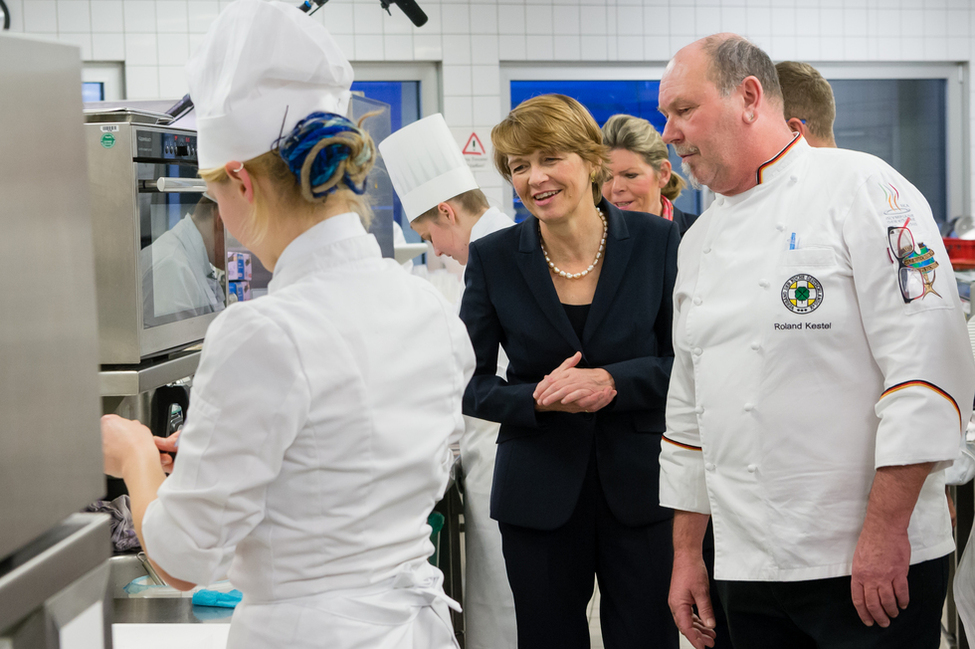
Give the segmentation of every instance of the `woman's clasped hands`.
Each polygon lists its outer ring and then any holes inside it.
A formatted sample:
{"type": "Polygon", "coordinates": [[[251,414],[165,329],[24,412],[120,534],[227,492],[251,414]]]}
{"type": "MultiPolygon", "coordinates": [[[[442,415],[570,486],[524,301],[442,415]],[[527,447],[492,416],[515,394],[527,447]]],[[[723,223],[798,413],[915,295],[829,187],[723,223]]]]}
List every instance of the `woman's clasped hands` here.
{"type": "Polygon", "coordinates": [[[539,411],[558,411],[572,413],[595,412],[609,405],[617,395],[614,378],[605,369],[599,368],[588,369],[576,367],[582,358],[581,352],[576,352],[538,383],[533,393],[535,401],[535,409],[539,411]]]}

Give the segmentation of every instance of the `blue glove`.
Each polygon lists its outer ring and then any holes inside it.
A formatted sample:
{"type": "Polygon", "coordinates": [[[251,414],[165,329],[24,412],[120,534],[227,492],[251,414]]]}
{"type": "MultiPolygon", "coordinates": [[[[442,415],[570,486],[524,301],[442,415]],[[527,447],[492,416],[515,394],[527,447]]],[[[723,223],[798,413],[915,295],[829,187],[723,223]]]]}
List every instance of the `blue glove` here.
{"type": "Polygon", "coordinates": [[[237,589],[226,592],[220,592],[209,590],[201,590],[194,593],[192,597],[192,602],[194,605],[215,607],[234,608],[242,599],[242,593],[237,589]]]}

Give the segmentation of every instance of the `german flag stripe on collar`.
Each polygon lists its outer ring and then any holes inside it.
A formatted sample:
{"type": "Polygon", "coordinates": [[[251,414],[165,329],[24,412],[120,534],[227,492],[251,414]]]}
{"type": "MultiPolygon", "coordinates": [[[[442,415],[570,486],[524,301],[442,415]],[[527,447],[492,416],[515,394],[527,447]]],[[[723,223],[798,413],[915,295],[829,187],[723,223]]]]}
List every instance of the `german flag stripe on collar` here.
{"type": "Polygon", "coordinates": [[[802,138],[801,134],[797,133],[789,144],[772,159],[764,163],[758,168],[756,178],[757,176],[757,184],[762,184],[763,180],[763,173],[765,169],[773,165],[784,157],[798,141],[802,138]]]}
{"type": "Polygon", "coordinates": [[[686,450],[697,451],[702,451],[701,447],[686,444],[674,441],[663,435],[662,439],[667,442],[678,447],[686,450]]]}
{"type": "Polygon", "coordinates": [[[954,398],[945,391],[932,383],[922,380],[911,380],[894,385],[883,392],[881,399],[900,390],[911,387],[917,386],[929,389],[944,397],[954,408],[958,416],[961,430],[964,431],[964,427],[961,416],[960,410],[954,398]]]}

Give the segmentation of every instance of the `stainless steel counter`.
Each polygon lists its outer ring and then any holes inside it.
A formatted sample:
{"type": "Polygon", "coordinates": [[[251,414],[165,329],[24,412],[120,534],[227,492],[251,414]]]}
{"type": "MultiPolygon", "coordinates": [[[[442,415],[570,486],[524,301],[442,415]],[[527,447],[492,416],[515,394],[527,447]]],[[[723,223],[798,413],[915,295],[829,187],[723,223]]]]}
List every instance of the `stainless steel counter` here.
{"type": "Polygon", "coordinates": [[[114,624],[134,623],[143,624],[166,624],[211,623],[228,624],[231,620],[233,609],[217,607],[193,606],[191,598],[138,598],[114,599],[114,624]]]}

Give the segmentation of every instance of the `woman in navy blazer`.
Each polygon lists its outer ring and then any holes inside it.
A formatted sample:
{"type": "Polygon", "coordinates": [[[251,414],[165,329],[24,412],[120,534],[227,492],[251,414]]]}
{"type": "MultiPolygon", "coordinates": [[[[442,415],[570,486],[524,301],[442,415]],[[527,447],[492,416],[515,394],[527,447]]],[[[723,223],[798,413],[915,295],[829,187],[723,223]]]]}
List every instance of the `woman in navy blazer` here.
{"type": "Polygon", "coordinates": [[[671,337],[672,299],[679,233],[673,222],[619,210],[599,197],[607,159],[597,124],[577,101],[558,95],[545,95],[522,102],[492,133],[496,163],[534,216],[514,227],[471,243],[461,313],[477,354],[477,366],[464,398],[464,413],[501,423],[491,504],[492,516],[499,521],[507,570],[515,601],[519,644],[524,649],[589,647],[586,606],[593,592],[593,575],[600,583],[604,643],[607,648],[678,647],[678,636],[667,606],[672,551],[670,511],[658,506],[658,459],[673,352],[671,337]],[[506,378],[496,376],[499,344],[510,359],[506,378]]]}

